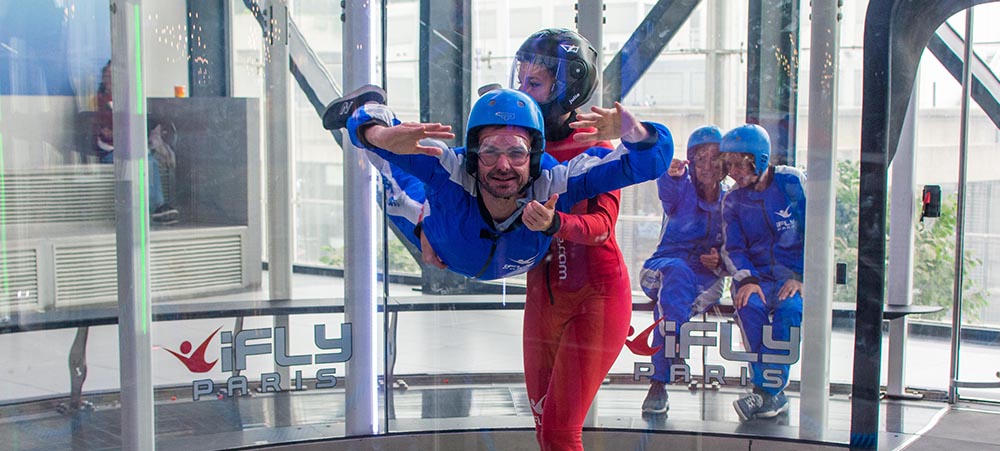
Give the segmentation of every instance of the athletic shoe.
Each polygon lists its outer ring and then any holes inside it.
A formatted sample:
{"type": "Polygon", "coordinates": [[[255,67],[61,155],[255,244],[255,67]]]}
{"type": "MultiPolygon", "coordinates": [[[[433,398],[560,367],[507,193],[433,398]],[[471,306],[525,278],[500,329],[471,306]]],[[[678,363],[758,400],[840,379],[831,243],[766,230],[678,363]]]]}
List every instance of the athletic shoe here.
{"type": "Polygon", "coordinates": [[[646,413],[661,414],[667,412],[669,405],[668,394],[665,388],[665,383],[651,379],[650,387],[644,400],[642,406],[642,412],[646,413]]]}
{"type": "Polygon", "coordinates": [[[748,421],[756,417],[757,412],[760,410],[764,403],[764,400],[762,396],[756,393],[749,393],[733,402],[734,407],[739,417],[742,422],[748,421]]]}
{"type": "Polygon", "coordinates": [[[177,223],[179,220],[179,211],[168,204],[163,204],[154,211],[151,216],[152,221],[157,224],[166,225],[177,223]]]}
{"type": "Polygon", "coordinates": [[[348,120],[356,109],[368,103],[386,104],[386,92],[377,86],[371,85],[365,85],[333,101],[327,106],[323,116],[323,125],[325,129],[330,130],[345,128],[348,120]]]}
{"type": "Polygon", "coordinates": [[[789,403],[787,398],[783,391],[773,396],[767,395],[763,395],[763,404],[755,415],[759,418],[772,418],[788,410],[789,406],[789,403]]]}

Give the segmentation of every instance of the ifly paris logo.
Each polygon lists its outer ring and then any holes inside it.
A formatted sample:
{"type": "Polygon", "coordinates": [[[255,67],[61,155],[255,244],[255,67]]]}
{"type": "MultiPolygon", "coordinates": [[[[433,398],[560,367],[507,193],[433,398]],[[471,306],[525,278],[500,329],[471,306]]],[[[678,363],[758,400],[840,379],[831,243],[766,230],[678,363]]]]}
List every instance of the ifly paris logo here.
{"type": "MultiPolygon", "coordinates": [[[[660,352],[667,358],[673,358],[690,359],[692,346],[711,347],[718,347],[721,357],[728,361],[785,365],[791,365],[799,360],[800,327],[790,327],[788,341],[773,340],[772,325],[764,325],[762,329],[763,346],[777,353],[756,353],[737,350],[733,348],[733,323],[727,322],[722,323],[693,321],[682,324],[677,335],[663,332],[677,330],[676,323],[662,318],[638,334],[634,339],[626,340],[626,345],[635,355],[650,356],[660,352]],[[659,333],[664,335],[663,346],[650,347],[649,337],[659,325],[659,333]],[[718,336],[710,335],[717,332],[718,336]]],[[[703,377],[703,381],[706,385],[715,382],[721,385],[725,384],[725,367],[721,365],[705,365],[703,377]]],[[[673,364],[669,370],[669,381],[683,379],[685,383],[690,383],[692,378],[690,367],[686,364],[673,364]]],[[[783,383],[780,370],[769,368],[763,371],[764,387],[781,387],[783,383]]],[[[634,366],[633,379],[637,381],[643,376],[649,377],[654,374],[654,368],[649,362],[636,362],[634,366]]],[[[744,365],[740,370],[740,386],[746,386],[749,381],[749,369],[744,365]]],[[[629,337],[635,332],[630,328],[629,337]]]]}
{"type": "MultiPolygon", "coordinates": [[[[327,338],[326,324],[314,324],[313,343],[320,352],[295,355],[288,354],[288,329],[284,327],[248,329],[237,332],[223,331],[219,334],[221,345],[220,358],[210,362],[205,361],[205,349],[222,327],[211,333],[197,349],[191,352],[191,343],[187,341],[181,342],[180,353],[166,348],[191,371],[197,373],[207,373],[221,360],[223,373],[247,370],[247,357],[253,356],[273,355],[273,361],[276,365],[287,368],[309,365],[323,365],[347,362],[352,356],[352,323],[342,323],[340,327],[340,338],[327,338]]],[[[249,379],[242,375],[233,375],[226,380],[224,395],[229,396],[248,395],[249,379]]],[[[260,392],[283,392],[281,376],[278,372],[260,373],[260,392]]],[[[321,368],[316,371],[314,388],[323,389],[337,386],[336,368],[321,368]]],[[[203,395],[215,395],[217,386],[212,379],[200,379],[192,382],[192,399],[197,402],[203,395]]],[[[294,375],[285,385],[290,390],[302,390],[304,386],[303,370],[295,370],[294,375]]]]}
{"type": "Polygon", "coordinates": [[[782,232],[787,230],[791,230],[797,228],[797,220],[793,218],[790,210],[792,206],[788,205],[785,209],[775,211],[775,215],[783,219],[775,221],[775,227],[778,232],[782,232]]]}
{"type": "Polygon", "coordinates": [[[201,343],[197,349],[191,354],[192,344],[188,341],[181,342],[180,353],[174,351],[168,348],[163,348],[168,352],[182,362],[191,372],[198,373],[205,373],[211,370],[219,360],[217,359],[209,363],[205,359],[206,350],[211,340],[222,327],[219,327],[201,343]]]}

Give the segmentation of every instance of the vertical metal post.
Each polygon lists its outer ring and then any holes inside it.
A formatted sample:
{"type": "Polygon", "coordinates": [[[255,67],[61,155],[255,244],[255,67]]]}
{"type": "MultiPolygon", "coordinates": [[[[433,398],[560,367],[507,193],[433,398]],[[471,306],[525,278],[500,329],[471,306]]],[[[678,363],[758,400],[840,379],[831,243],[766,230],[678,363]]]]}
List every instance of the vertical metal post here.
{"type": "MultiPolygon", "coordinates": [[[[375,259],[377,242],[375,208],[376,182],[374,172],[363,152],[344,140],[345,292],[345,321],[353,325],[353,356],[346,364],[346,432],[348,436],[369,435],[378,432],[377,405],[377,365],[376,264],[375,259]]],[[[348,92],[371,82],[374,57],[371,32],[371,3],[366,0],[347,0],[344,6],[343,46],[344,90],[348,92]]]]}
{"type": "MultiPolygon", "coordinates": [[[[469,99],[474,89],[471,84],[472,51],[471,0],[419,0],[419,121],[449,124],[456,132],[455,144],[460,145],[465,141],[464,132],[470,103],[469,99]]],[[[476,281],[429,265],[423,265],[421,277],[423,294],[453,294],[482,292],[482,285],[476,281]]],[[[503,80],[488,80],[494,82],[503,80]]]]}
{"type": "Polygon", "coordinates": [[[265,30],[265,71],[267,162],[267,223],[269,294],[272,299],[291,299],[291,286],[293,245],[293,171],[292,144],[289,132],[291,113],[290,79],[287,35],[288,0],[274,0],[266,11],[267,26],[265,30]]]}
{"type": "MultiPolygon", "coordinates": [[[[390,294],[390,269],[389,237],[388,202],[388,192],[384,189],[380,200],[380,205],[382,213],[382,232],[381,236],[383,257],[382,267],[383,287],[381,303],[383,315],[383,368],[384,376],[383,380],[384,396],[384,423],[381,424],[382,430],[386,433],[390,432],[389,421],[395,418],[393,383],[393,374],[396,352],[396,339],[395,328],[390,328],[390,318],[395,326],[396,312],[390,314],[388,306],[388,298],[390,294]]],[[[381,87],[387,87],[387,16],[388,12],[387,5],[388,0],[380,0],[380,57],[381,87]]]]}
{"type": "Polygon", "coordinates": [[[231,77],[229,73],[231,69],[227,56],[230,52],[228,35],[229,15],[229,0],[186,0],[187,13],[188,55],[188,92],[191,97],[209,96],[224,97],[231,89],[228,85],[231,77]]]}
{"type": "MultiPolygon", "coordinates": [[[[294,252],[293,219],[294,179],[293,148],[290,135],[291,101],[288,37],[288,0],[273,0],[265,12],[267,21],[264,30],[266,118],[267,191],[267,223],[269,300],[286,300],[292,298],[292,268],[294,252]]],[[[289,426],[291,409],[288,396],[277,396],[275,400],[275,424],[279,426],[289,426]]],[[[290,368],[274,365],[284,387],[290,387],[290,368]]],[[[274,317],[274,327],[287,329],[289,325],[288,315],[279,315],[274,317]]],[[[286,339],[286,349],[289,344],[286,339]]]]}
{"type": "Polygon", "coordinates": [[[112,32],[112,64],[114,109],[113,114],[115,153],[116,242],[119,318],[118,322],[120,363],[121,437],[123,450],[151,450],[155,447],[151,350],[151,295],[149,283],[149,216],[147,160],[146,99],[144,88],[142,18],[141,0],[112,0],[110,4],[112,32]]]}
{"type": "Polygon", "coordinates": [[[707,50],[705,70],[708,85],[705,91],[706,98],[705,103],[708,108],[706,115],[706,122],[720,126],[724,130],[731,128],[735,119],[731,85],[728,81],[729,70],[728,57],[726,50],[729,40],[731,18],[729,14],[731,1],[727,0],[706,0],[707,36],[706,40],[707,50]]]}
{"type": "Polygon", "coordinates": [[[795,123],[797,112],[799,28],[799,0],[758,0],[749,2],[748,19],[747,84],[747,122],[759,124],[767,130],[771,139],[773,164],[795,165],[796,152],[795,137],[795,123]]]}
{"type": "Polygon", "coordinates": [[[890,99],[891,90],[886,75],[889,71],[891,33],[880,31],[890,29],[893,1],[870,2],[865,19],[862,115],[858,217],[857,289],[851,400],[851,427],[850,444],[853,449],[877,449],[879,430],[880,386],[882,342],[882,323],[885,288],[885,243],[886,201],[889,160],[888,139],[890,99]]]}
{"type": "Polygon", "coordinates": [[[955,262],[953,293],[950,378],[948,398],[949,403],[956,403],[958,396],[956,383],[959,378],[959,367],[962,315],[964,271],[964,227],[966,199],[968,137],[968,121],[971,85],[973,8],[969,7],[966,11],[965,38],[963,62],[961,111],[960,124],[959,171],[957,192],[955,262]]]}
{"type": "MultiPolygon", "coordinates": [[[[606,7],[603,0],[579,0],[576,5],[577,11],[576,19],[577,29],[579,33],[591,42],[598,54],[597,69],[603,73],[604,62],[603,47],[603,26],[605,22],[604,11],[606,7]]],[[[591,106],[602,106],[603,81],[599,76],[597,86],[592,96],[581,109],[589,111],[591,106]]]]}
{"type": "Polygon", "coordinates": [[[832,329],[833,267],[833,247],[837,176],[836,167],[836,114],[839,22],[837,0],[812,0],[812,15],[808,144],[809,150],[807,158],[809,173],[806,183],[806,190],[809,196],[806,208],[806,235],[803,298],[802,347],[800,433],[803,437],[822,440],[827,423],[829,384],[829,360],[832,329]]]}
{"type": "MultiPolygon", "coordinates": [[[[598,54],[598,60],[597,69],[603,72],[603,48],[604,0],[579,0],[576,6],[577,11],[576,20],[578,32],[591,42],[598,54]]],[[[595,396],[584,420],[584,426],[591,427],[597,427],[599,406],[597,396],[595,396]]],[[[599,95],[602,91],[602,83],[599,79],[597,88],[582,109],[587,110],[592,106],[602,106],[602,99],[599,95]]]]}
{"type": "MultiPolygon", "coordinates": [[[[914,230],[913,225],[916,193],[914,184],[915,166],[915,143],[918,83],[915,82],[908,106],[896,152],[891,165],[892,188],[890,212],[889,251],[889,259],[887,283],[887,305],[909,305],[912,301],[912,291],[914,230]]],[[[907,317],[903,316],[889,321],[889,335],[887,353],[887,397],[905,397],[905,345],[907,334],[907,317]]]]}

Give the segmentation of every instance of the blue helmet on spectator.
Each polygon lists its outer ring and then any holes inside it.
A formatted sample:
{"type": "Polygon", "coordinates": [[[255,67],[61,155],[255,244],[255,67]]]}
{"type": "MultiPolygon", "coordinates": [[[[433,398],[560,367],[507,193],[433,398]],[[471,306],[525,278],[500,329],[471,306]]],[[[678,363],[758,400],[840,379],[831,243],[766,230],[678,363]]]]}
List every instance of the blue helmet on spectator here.
{"type": "Polygon", "coordinates": [[[720,152],[725,153],[744,153],[752,155],[755,168],[755,173],[759,176],[768,168],[771,148],[769,136],[766,130],[761,126],[754,124],[744,124],[733,129],[726,133],[723,137],[720,144],[720,152]]]}
{"type": "MultiPolygon", "coordinates": [[[[710,144],[719,145],[722,139],[721,129],[714,125],[706,125],[695,130],[689,137],[687,144],[687,159],[693,163],[697,149],[702,146],[710,144]]],[[[690,174],[693,180],[697,179],[695,165],[692,164],[688,166],[690,174]]]]}
{"type": "Polygon", "coordinates": [[[690,136],[687,143],[687,157],[689,160],[693,157],[694,150],[698,147],[707,144],[720,144],[722,140],[722,133],[720,128],[714,125],[707,125],[696,129],[690,136]]]}
{"type": "Polygon", "coordinates": [[[479,133],[486,126],[511,126],[526,129],[531,139],[529,175],[534,179],[540,172],[540,160],[545,145],[543,116],[538,105],[531,97],[517,90],[502,88],[492,90],[482,95],[473,106],[468,119],[466,135],[466,171],[470,174],[476,174],[478,167],[479,133]]]}

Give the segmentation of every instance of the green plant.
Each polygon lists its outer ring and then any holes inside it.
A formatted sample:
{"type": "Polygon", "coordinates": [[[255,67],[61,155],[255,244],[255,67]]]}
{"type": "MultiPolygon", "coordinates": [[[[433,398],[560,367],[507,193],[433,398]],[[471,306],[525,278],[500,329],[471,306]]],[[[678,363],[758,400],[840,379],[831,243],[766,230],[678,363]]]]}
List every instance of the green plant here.
{"type": "Polygon", "coordinates": [[[331,266],[340,267],[344,267],[344,261],[343,248],[341,247],[335,248],[329,245],[322,245],[321,250],[322,254],[319,259],[321,263],[331,266]]]}
{"type": "MultiPolygon", "coordinates": [[[[941,217],[932,222],[919,223],[916,227],[913,262],[913,303],[920,305],[937,305],[945,307],[944,311],[923,317],[929,319],[941,319],[949,312],[952,300],[957,202],[953,194],[942,201],[941,217]]],[[[837,287],[833,298],[837,302],[855,302],[858,249],[858,208],[860,172],[858,162],[840,161],[838,165],[838,184],[836,190],[835,261],[847,263],[848,285],[837,287]]],[[[963,287],[963,314],[969,319],[976,319],[979,311],[988,304],[987,290],[980,287],[969,275],[972,269],[982,264],[981,260],[965,252],[963,287]]]]}

